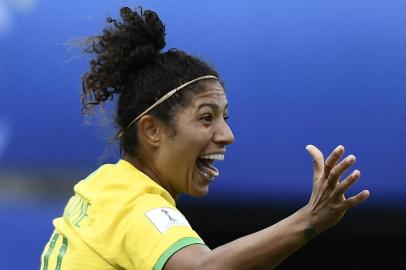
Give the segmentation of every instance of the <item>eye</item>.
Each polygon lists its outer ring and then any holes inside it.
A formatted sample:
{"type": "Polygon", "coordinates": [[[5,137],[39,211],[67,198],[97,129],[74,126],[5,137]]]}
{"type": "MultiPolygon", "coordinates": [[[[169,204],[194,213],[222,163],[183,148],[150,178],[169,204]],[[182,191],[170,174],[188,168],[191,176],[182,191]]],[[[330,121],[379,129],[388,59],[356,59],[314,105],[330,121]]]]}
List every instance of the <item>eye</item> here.
{"type": "Polygon", "coordinates": [[[207,123],[211,123],[213,118],[211,114],[205,114],[199,119],[202,121],[207,124],[207,123]]]}

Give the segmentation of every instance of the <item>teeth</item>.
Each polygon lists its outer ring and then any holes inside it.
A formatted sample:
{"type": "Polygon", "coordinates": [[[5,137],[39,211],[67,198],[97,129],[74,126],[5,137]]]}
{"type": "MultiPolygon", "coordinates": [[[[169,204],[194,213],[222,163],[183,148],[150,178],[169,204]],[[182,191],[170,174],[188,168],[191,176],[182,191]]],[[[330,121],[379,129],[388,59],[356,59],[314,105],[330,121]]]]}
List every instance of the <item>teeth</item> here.
{"type": "Polygon", "coordinates": [[[204,155],[199,158],[203,159],[218,160],[224,160],[224,154],[211,154],[209,155],[204,155]]]}

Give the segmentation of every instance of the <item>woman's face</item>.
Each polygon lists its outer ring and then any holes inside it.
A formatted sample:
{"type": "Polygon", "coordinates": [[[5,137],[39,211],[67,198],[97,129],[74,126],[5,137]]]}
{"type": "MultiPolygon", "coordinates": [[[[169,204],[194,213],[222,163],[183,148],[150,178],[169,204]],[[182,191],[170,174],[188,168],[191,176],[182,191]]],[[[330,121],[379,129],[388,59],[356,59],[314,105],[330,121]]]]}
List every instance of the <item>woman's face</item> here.
{"type": "Polygon", "coordinates": [[[158,163],[160,176],[172,187],[169,188],[177,194],[184,193],[196,196],[202,196],[207,194],[209,185],[219,173],[212,163],[216,160],[223,160],[225,153],[225,146],[233,142],[234,137],[226,121],[228,116],[227,107],[227,99],[223,88],[219,82],[214,80],[210,80],[202,82],[206,90],[193,95],[190,105],[184,108],[180,109],[175,118],[175,134],[169,130],[165,132],[162,138],[158,163]]]}

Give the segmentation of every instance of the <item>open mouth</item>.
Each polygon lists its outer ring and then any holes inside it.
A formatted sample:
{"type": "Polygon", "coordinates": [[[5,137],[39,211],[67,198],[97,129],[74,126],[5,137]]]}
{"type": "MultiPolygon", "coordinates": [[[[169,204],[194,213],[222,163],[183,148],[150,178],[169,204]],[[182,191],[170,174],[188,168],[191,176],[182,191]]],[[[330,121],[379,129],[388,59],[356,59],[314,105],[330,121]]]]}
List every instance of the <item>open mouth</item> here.
{"type": "Polygon", "coordinates": [[[224,154],[211,154],[207,155],[203,155],[198,158],[196,163],[199,171],[206,179],[211,180],[219,175],[219,171],[218,170],[212,163],[216,160],[224,160],[224,154]]]}

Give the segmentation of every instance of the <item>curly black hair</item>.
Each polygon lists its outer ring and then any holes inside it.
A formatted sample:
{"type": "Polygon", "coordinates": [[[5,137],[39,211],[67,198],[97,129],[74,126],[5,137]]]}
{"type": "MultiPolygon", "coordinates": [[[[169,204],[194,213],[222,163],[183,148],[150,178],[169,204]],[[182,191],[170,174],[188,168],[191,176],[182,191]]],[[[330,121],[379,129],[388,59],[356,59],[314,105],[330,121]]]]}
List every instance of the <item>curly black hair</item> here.
{"type": "MultiPolygon", "coordinates": [[[[122,21],[118,21],[110,17],[107,18],[108,27],[104,29],[101,35],[91,37],[86,40],[85,52],[95,55],[94,59],[90,60],[90,69],[82,78],[82,111],[88,114],[90,109],[98,105],[103,106],[105,101],[119,95],[115,122],[118,126],[117,137],[120,142],[120,151],[133,157],[137,156],[138,146],[137,125],[128,126],[131,121],[169,91],[188,81],[204,75],[212,75],[218,77],[217,72],[205,62],[178,49],[172,49],[162,52],[166,44],[165,37],[165,26],[155,12],[150,10],[134,9],[123,7],[120,11],[122,21]]],[[[149,113],[168,125],[173,124],[176,110],[189,102],[187,94],[202,90],[202,85],[197,81],[177,93],[154,109],[149,113]]]]}

